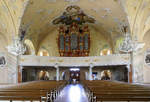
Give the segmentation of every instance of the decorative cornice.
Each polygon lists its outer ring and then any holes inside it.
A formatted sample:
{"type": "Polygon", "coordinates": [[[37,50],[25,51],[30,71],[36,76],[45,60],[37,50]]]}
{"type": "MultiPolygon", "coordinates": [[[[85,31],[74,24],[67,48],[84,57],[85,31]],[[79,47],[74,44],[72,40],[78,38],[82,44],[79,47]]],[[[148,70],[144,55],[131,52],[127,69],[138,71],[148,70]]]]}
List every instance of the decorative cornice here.
{"type": "Polygon", "coordinates": [[[114,55],[99,56],[83,57],[55,57],[39,56],[23,55],[22,54],[21,59],[23,58],[26,60],[22,61],[20,59],[20,65],[23,66],[55,66],[57,65],[66,67],[64,66],[83,66],[87,67],[92,66],[100,66],[117,65],[126,65],[130,64],[130,55],[128,54],[112,54],[114,55]],[[33,61],[32,62],[32,63],[29,62],[33,61]],[[52,60],[54,61],[49,61],[52,60]]]}

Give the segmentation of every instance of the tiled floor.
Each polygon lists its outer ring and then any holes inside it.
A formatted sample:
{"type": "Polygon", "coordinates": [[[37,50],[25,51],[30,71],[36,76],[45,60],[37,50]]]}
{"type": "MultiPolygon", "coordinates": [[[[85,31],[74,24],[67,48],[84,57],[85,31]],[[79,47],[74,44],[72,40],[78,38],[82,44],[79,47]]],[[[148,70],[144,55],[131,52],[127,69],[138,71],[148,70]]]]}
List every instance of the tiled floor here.
{"type": "Polygon", "coordinates": [[[55,102],[88,102],[88,100],[83,87],[81,86],[83,85],[77,84],[73,85],[72,83],[71,85],[67,85],[62,91],[60,94],[60,95],[55,102]]]}

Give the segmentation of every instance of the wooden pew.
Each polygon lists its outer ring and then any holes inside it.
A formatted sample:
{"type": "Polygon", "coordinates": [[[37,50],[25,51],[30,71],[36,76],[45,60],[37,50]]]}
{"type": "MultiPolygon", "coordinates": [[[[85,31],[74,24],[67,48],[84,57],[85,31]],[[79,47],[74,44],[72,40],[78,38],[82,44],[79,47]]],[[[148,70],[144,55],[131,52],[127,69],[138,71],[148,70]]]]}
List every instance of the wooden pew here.
{"type": "Polygon", "coordinates": [[[129,84],[127,83],[119,82],[105,81],[98,80],[94,81],[83,81],[83,83],[86,89],[89,94],[88,93],[89,99],[89,100],[93,102],[99,101],[103,102],[101,101],[129,101],[127,102],[132,101],[150,101],[150,86],[146,85],[129,84]]]}
{"type": "Polygon", "coordinates": [[[31,82],[27,82],[19,84],[11,85],[7,85],[3,86],[5,85],[0,86],[0,100],[11,100],[9,101],[16,100],[24,101],[26,100],[35,101],[39,101],[41,102],[42,100],[46,101],[50,100],[48,101],[53,101],[56,97],[61,89],[66,83],[66,81],[35,81],[31,82]],[[44,96],[44,100],[43,98],[44,96]]]}

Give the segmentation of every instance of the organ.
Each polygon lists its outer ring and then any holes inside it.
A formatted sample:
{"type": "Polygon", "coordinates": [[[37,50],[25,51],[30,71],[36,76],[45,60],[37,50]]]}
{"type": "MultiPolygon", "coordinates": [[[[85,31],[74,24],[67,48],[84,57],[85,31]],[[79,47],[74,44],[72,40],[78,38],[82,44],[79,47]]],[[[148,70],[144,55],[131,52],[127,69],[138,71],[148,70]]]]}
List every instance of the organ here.
{"type": "Polygon", "coordinates": [[[60,56],[73,57],[85,56],[89,56],[90,48],[90,32],[88,26],[88,25],[83,26],[79,27],[79,25],[75,23],[70,24],[72,25],[65,27],[67,26],[60,26],[59,29],[58,40],[58,44],[59,52],[60,56]]]}
{"type": "Polygon", "coordinates": [[[55,19],[54,19],[52,23],[55,25],[58,25],[59,23],[59,27],[58,32],[59,32],[58,37],[58,47],[60,56],[72,57],[89,56],[90,46],[90,31],[87,24],[90,23],[95,23],[95,19],[85,14],[79,7],[75,5],[70,5],[72,6],[68,6],[61,16],[60,16],[55,19]]]}

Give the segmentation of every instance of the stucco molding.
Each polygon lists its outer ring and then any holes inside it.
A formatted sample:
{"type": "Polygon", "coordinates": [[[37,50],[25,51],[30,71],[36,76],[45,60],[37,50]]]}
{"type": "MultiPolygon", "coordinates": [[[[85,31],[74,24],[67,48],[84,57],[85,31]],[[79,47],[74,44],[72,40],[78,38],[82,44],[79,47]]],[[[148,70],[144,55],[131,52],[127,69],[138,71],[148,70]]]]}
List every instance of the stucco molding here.
{"type": "Polygon", "coordinates": [[[20,56],[19,63],[20,61],[19,65],[24,66],[52,66],[52,67],[56,66],[56,62],[59,66],[64,67],[68,66],[77,67],[83,66],[87,67],[91,66],[91,62],[92,64],[92,66],[100,66],[117,65],[126,65],[130,64],[130,55],[128,54],[114,54],[114,55],[98,56],[82,57],[58,57],[42,56],[26,55],[24,55],[20,56]],[[53,60],[51,63],[50,60],[53,60]]]}

